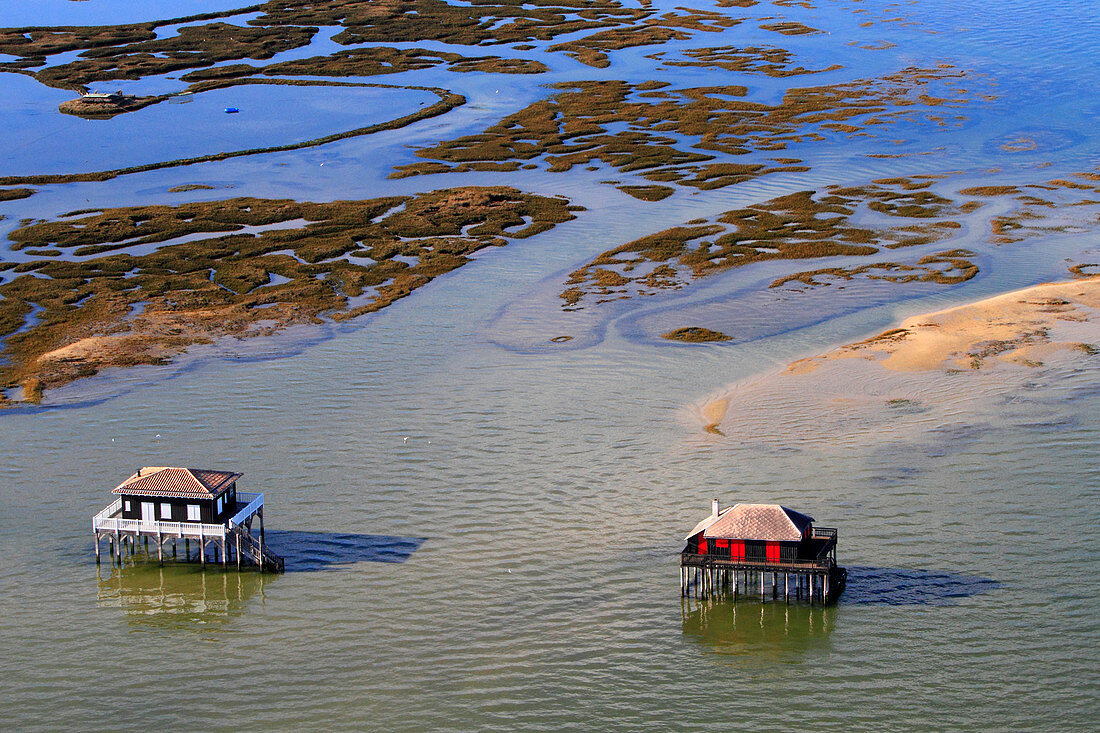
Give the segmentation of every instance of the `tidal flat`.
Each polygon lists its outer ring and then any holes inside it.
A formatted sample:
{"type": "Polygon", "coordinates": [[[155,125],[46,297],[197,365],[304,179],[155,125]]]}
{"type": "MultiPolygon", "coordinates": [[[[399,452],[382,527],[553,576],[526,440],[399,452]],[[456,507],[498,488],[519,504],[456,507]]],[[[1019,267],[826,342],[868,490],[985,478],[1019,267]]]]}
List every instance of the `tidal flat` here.
{"type": "Polygon", "coordinates": [[[1085,731],[1097,716],[1097,561],[1086,551],[1100,476],[1100,367],[1096,285],[1100,269],[1100,160],[1095,83],[1081,62],[1100,53],[1092,6],[1079,0],[891,4],[832,0],[537,0],[530,2],[415,0],[181,0],[170,8],[126,0],[47,1],[0,10],[0,283],[0,551],[0,650],[9,673],[0,696],[0,727],[17,730],[266,727],[299,730],[757,729],[1085,731]],[[270,545],[288,560],[285,576],[142,562],[95,568],[89,520],[136,467],[164,463],[243,472],[242,490],[264,492],[270,545]],[[836,528],[850,584],[835,606],[678,598],[675,578],[682,538],[714,500],[781,503],[836,528]]]}

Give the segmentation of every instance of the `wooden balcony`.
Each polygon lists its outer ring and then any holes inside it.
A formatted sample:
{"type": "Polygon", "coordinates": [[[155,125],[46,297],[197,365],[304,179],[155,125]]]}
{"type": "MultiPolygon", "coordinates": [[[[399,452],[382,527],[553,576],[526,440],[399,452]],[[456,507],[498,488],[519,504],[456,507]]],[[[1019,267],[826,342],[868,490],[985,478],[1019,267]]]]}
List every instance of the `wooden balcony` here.
{"type": "Polygon", "coordinates": [[[224,524],[134,519],[124,519],[120,516],[122,509],[122,498],[117,499],[93,517],[93,531],[100,532],[182,538],[197,538],[224,539],[229,530],[243,524],[251,517],[259,512],[263,506],[263,493],[237,492],[236,513],[224,524]]]}
{"type": "Polygon", "coordinates": [[[725,553],[710,552],[703,554],[685,552],[681,553],[681,567],[703,567],[720,569],[755,570],[770,572],[831,572],[836,566],[837,529],[833,528],[814,527],[809,541],[801,548],[797,557],[768,560],[763,557],[732,558],[727,549],[725,553]]]}

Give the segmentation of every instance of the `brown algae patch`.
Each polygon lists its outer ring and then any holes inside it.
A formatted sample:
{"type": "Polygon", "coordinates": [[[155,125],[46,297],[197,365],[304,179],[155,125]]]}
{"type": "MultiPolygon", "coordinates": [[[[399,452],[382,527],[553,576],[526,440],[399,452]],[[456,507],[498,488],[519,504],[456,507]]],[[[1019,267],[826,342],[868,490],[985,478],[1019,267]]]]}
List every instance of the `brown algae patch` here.
{"type": "Polygon", "coordinates": [[[797,273],[777,279],[770,284],[770,288],[788,287],[796,283],[806,287],[826,286],[836,281],[850,281],[862,276],[867,279],[901,283],[921,282],[953,285],[968,281],[978,274],[979,268],[972,260],[976,253],[963,249],[954,249],[924,256],[914,264],[891,262],[882,262],[844,268],[825,268],[797,273]]]}
{"type": "Polygon", "coordinates": [[[163,100],[160,96],[144,96],[124,95],[120,93],[111,95],[107,99],[100,101],[88,101],[83,97],[63,102],[57,107],[61,113],[92,119],[108,119],[117,115],[138,110],[163,100]]]}
{"type": "Polygon", "coordinates": [[[17,58],[0,64],[0,69],[25,73],[50,86],[78,90],[94,82],[121,79],[137,79],[191,69],[205,69],[232,61],[267,60],[279,53],[308,46],[321,26],[343,28],[332,40],[343,45],[432,41],[470,46],[553,39],[556,35],[632,24],[652,15],[652,11],[628,8],[610,0],[569,0],[546,2],[452,5],[440,0],[323,0],[307,4],[275,1],[213,13],[141,23],[101,26],[33,27],[0,29],[0,52],[17,58]],[[50,55],[76,52],[78,56],[67,63],[47,66],[50,55]],[[257,11],[259,15],[239,25],[221,19],[257,11]],[[181,25],[174,35],[159,37],[158,28],[181,25]]]}
{"type": "Polygon", "coordinates": [[[739,85],[675,89],[662,82],[587,81],[555,84],[556,95],[535,103],[478,133],[416,151],[425,162],[396,167],[393,177],[450,171],[466,172],[489,166],[532,164],[539,159],[551,173],[600,163],[656,181],[709,190],[780,171],[806,171],[805,166],[715,162],[717,155],[738,156],[761,151],[780,151],[792,144],[826,141],[838,133],[869,135],[871,130],[903,117],[913,118],[921,108],[966,105],[968,92],[953,90],[953,85],[966,74],[947,66],[932,69],[909,68],[882,78],[829,86],[788,89],[781,102],[773,106],[744,100],[747,90],[739,85]],[[679,142],[673,135],[697,139],[694,143],[679,142]],[[933,85],[939,90],[935,97],[928,93],[933,85]]]}
{"type": "Polygon", "coordinates": [[[1074,180],[1058,179],[1018,186],[994,186],[963,189],[964,193],[989,198],[997,196],[1011,198],[1012,210],[991,218],[990,227],[993,242],[997,244],[1012,244],[1054,233],[1075,232],[1094,227],[1100,216],[1100,185],[1092,172],[1082,172],[1072,175],[1074,180]]]}
{"type": "Polygon", "coordinates": [[[786,21],[782,22],[759,25],[762,30],[767,30],[789,36],[814,35],[824,34],[824,31],[810,27],[798,22],[792,21],[786,21]]]}
{"type": "Polygon", "coordinates": [[[667,61],[662,62],[667,66],[684,67],[715,68],[740,73],[756,73],[778,78],[820,73],[844,68],[838,63],[822,69],[807,69],[801,66],[793,66],[793,54],[789,51],[776,47],[759,47],[753,46],[742,48],[725,46],[683,50],[683,56],[691,60],[667,61]]]}
{"type": "Polygon", "coordinates": [[[679,328],[661,335],[664,339],[689,343],[704,343],[728,341],[732,338],[726,334],[703,327],[693,326],[679,328]]]}
{"type": "Polygon", "coordinates": [[[194,82],[247,77],[259,74],[272,77],[285,76],[358,77],[392,74],[426,69],[446,64],[452,72],[480,72],[511,74],[539,74],[549,70],[539,61],[523,59],[507,59],[496,56],[469,57],[454,53],[421,49],[401,49],[389,47],[369,47],[337,52],[327,56],[318,56],[259,66],[240,64],[201,69],[181,77],[182,81],[194,82]]]}
{"type": "Polygon", "coordinates": [[[611,51],[632,47],[662,44],[670,40],[686,40],[692,38],[694,32],[719,32],[738,25],[741,21],[718,12],[677,8],[681,13],[671,12],[648,18],[634,26],[601,31],[578,39],[551,46],[550,51],[562,52],[582,63],[598,68],[607,68],[610,64],[609,55],[611,51]]]}
{"type": "MultiPolygon", "coordinates": [[[[897,219],[955,216],[963,213],[964,207],[923,189],[927,181],[908,179],[884,179],[866,187],[831,187],[824,192],[804,191],[725,213],[710,221],[697,221],[648,235],[600,254],[583,267],[570,274],[560,295],[565,309],[576,310],[586,301],[604,302],[682,288],[705,276],[758,262],[783,259],[795,260],[837,256],[864,256],[879,253],[881,248],[922,245],[952,237],[960,225],[952,220],[870,228],[853,224],[852,219],[866,210],[897,219]]],[[[847,279],[860,275],[895,282],[938,282],[949,284],[971,279],[977,271],[972,252],[956,249],[923,256],[914,264],[891,262],[852,268],[830,268],[791,275],[774,282],[772,288],[796,282],[819,286],[824,276],[847,279]]]]}
{"type": "Polygon", "coordinates": [[[21,188],[0,188],[0,202],[22,199],[30,197],[35,193],[35,189],[21,188]]]}
{"type": "Polygon", "coordinates": [[[213,190],[217,187],[205,184],[185,184],[168,188],[169,193],[180,193],[201,190],[213,190]]]}
{"type": "Polygon", "coordinates": [[[0,330],[6,362],[0,364],[0,384],[7,388],[34,383],[44,390],[110,367],[164,362],[193,345],[227,336],[242,337],[271,333],[289,325],[347,318],[380,309],[442,275],[464,265],[472,253],[542,232],[575,217],[566,199],[530,195],[505,187],[470,187],[360,201],[317,203],[247,198],[166,206],[129,207],[68,214],[59,220],[28,224],[10,235],[18,248],[55,248],[70,254],[94,254],[163,242],[152,253],[133,255],[120,251],[86,260],[47,260],[3,265],[15,278],[0,285],[0,330]],[[207,233],[209,238],[175,244],[173,239],[207,233]],[[256,233],[238,233],[242,228],[284,224],[256,233]]]}
{"type": "Polygon", "coordinates": [[[622,185],[616,187],[621,191],[631,196],[640,200],[652,202],[662,200],[673,194],[675,190],[671,187],[658,185],[622,185]]]}

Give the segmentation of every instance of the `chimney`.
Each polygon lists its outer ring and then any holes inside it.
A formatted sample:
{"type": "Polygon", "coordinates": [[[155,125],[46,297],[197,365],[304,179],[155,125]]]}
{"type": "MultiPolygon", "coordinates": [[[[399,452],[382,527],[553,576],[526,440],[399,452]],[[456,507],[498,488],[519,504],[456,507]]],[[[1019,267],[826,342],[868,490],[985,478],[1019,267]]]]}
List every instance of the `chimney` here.
{"type": "Polygon", "coordinates": [[[719,514],[720,506],[720,502],[718,498],[714,498],[712,502],[712,516],[716,518],[719,514]]]}

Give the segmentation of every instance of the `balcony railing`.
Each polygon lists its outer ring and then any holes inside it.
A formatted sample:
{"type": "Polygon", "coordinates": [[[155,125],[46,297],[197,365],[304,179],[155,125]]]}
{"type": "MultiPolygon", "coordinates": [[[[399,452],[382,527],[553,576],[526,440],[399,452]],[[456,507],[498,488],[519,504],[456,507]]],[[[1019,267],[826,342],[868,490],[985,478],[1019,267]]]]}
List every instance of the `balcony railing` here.
{"type": "Polygon", "coordinates": [[[762,558],[755,558],[735,559],[727,555],[707,554],[698,554],[683,552],[681,556],[681,564],[693,566],[699,565],[736,566],[740,568],[767,569],[807,569],[828,570],[836,565],[831,557],[803,558],[786,558],[778,560],[769,560],[762,558]]]}
{"type": "Polygon", "coordinates": [[[259,509],[263,506],[264,498],[262,493],[253,493],[237,492],[238,505],[241,502],[247,502],[245,506],[238,511],[233,517],[228,520],[229,527],[236,527],[243,523],[259,509]]]}
{"type": "Polygon", "coordinates": [[[263,506],[263,493],[237,492],[238,507],[241,501],[248,502],[225,524],[219,524],[136,519],[124,519],[118,516],[122,508],[122,498],[117,499],[97,514],[93,520],[93,530],[167,536],[224,539],[228,528],[237,526],[263,506]]]}
{"type": "Polygon", "coordinates": [[[94,530],[142,534],[195,538],[224,538],[227,527],[221,524],[211,524],[192,522],[153,521],[138,519],[124,519],[116,517],[100,517],[98,514],[94,520],[94,530]]]}

